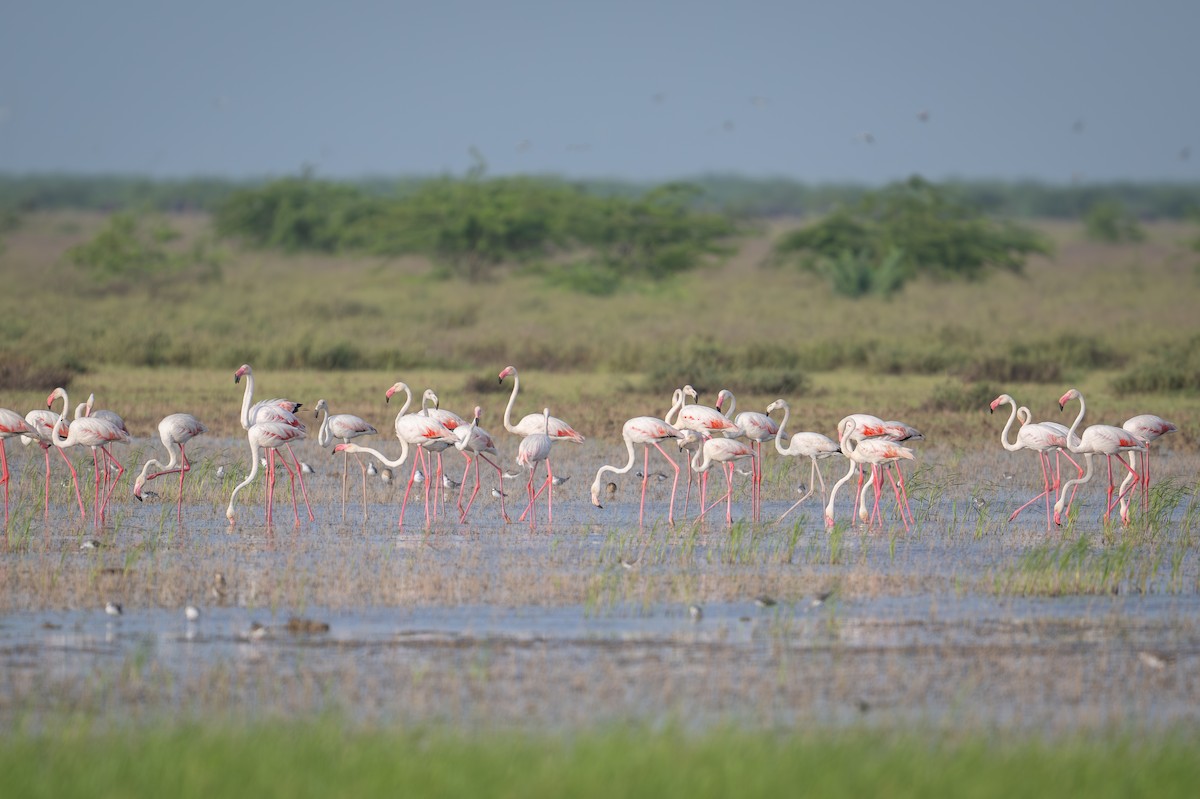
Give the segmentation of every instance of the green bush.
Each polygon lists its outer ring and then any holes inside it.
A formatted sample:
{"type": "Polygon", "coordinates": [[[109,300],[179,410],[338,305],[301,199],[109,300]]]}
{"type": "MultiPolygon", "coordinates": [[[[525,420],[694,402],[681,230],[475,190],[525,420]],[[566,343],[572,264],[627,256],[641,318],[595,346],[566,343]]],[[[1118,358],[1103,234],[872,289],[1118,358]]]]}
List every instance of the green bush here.
{"type": "Polygon", "coordinates": [[[1028,254],[1049,252],[1048,243],[1034,231],[1012,223],[991,221],[945,190],[916,176],[878,191],[868,192],[852,207],[839,210],[817,224],[790,233],[778,242],[773,253],[778,260],[798,256],[801,266],[827,275],[837,293],[854,298],[871,292],[890,296],[912,277],[922,273],[938,279],[980,279],[990,267],[1020,272],[1028,254]]]}
{"type": "Polygon", "coordinates": [[[1106,243],[1131,243],[1143,241],[1146,236],[1136,217],[1129,213],[1118,200],[1102,200],[1092,205],[1084,219],[1086,237],[1091,240],[1106,243]]]}
{"type": "Polygon", "coordinates": [[[73,264],[87,270],[97,279],[104,280],[128,276],[143,276],[179,270],[194,265],[202,265],[213,274],[218,274],[223,256],[202,238],[195,241],[190,248],[183,250],[172,246],[181,236],[163,218],[154,215],[142,217],[128,211],[111,215],[104,227],[91,239],[68,250],[67,256],[73,264]]]}

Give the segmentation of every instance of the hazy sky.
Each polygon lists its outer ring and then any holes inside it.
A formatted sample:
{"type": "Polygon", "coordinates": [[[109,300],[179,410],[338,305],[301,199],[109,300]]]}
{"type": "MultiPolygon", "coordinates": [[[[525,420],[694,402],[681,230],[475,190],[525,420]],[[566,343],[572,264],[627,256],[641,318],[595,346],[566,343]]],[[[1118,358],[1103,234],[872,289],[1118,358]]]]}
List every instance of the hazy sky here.
{"type": "Polygon", "coordinates": [[[0,14],[0,171],[134,172],[160,176],[248,176],[294,174],[307,164],[324,176],[461,173],[471,165],[470,147],[478,148],[492,174],[525,172],[657,180],[713,171],[825,181],[881,182],[917,173],[930,177],[1031,177],[1050,181],[1130,179],[1200,180],[1200,0],[1124,0],[867,0],[807,2],[590,2],[558,1],[288,2],[46,0],[6,3],[0,14]]]}

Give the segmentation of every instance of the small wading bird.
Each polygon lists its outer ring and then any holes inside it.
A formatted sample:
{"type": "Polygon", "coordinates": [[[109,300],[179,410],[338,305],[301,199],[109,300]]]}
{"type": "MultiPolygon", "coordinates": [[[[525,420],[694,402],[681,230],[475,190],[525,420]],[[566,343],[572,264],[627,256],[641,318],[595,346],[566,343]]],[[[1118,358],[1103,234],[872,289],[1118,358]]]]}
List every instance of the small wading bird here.
{"type": "MultiPolygon", "coordinates": [[[[318,444],[322,447],[328,446],[335,438],[346,444],[361,436],[377,434],[377,429],[359,417],[351,414],[340,414],[330,415],[327,401],[323,398],[317,402],[314,412],[318,417],[323,410],[325,414],[318,432],[318,444]]],[[[360,466],[363,503],[363,520],[367,518],[367,504],[366,483],[367,469],[360,455],[354,454],[360,466]]],[[[350,453],[345,453],[343,459],[342,502],[342,518],[344,522],[347,494],[348,457],[350,453]]]]}
{"type": "Polygon", "coordinates": [[[149,459],[144,465],[134,484],[133,494],[140,502],[145,484],[163,475],[179,473],[178,519],[182,521],[182,505],[184,481],[185,476],[192,468],[185,452],[185,444],[208,429],[195,417],[186,413],[176,413],[163,417],[158,426],[160,439],[169,456],[169,461],[165,466],[154,458],[149,459]],[[151,473],[152,468],[158,470],[151,473]]]}
{"type": "Polygon", "coordinates": [[[648,476],[649,448],[652,446],[659,451],[675,472],[668,514],[668,523],[674,524],[674,504],[679,475],[679,468],[675,461],[661,448],[661,442],[682,437],[680,431],[663,420],[654,417],[643,416],[630,419],[623,424],[622,434],[628,453],[628,460],[624,467],[605,465],[600,467],[591,486],[591,499],[594,506],[603,508],[600,499],[601,481],[605,473],[626,474],[632,469],[635,461],[635,445],[642,445],[644,454],[644,464],[642,472],[642,489],[639,513],[639,525],[644,524],[644,507],[648,476]]]}
{"type": "MultiPolygon", "coordinates": [[[[1059,400],[1060,409],[1064,410],[1067,403],[1073,399],[1079,399],[1080,410],[1067,435],[1067,448],[1072,452],[1084,455],[1087,463],[1085,475],[1063,482],[1060,496],[1054,507],[1054,523],[1061,525],[1067,490],[1076,485],[1090,481],[1093,467],[1092,461],[1093,455],[1102,455],[1106,457],[1108,468],[1108,482],[1104,520],[1109,521],[1114,506],[1125,497],[1126,492],[1136,487],[1140,477],[1134,467],[1120,456],[1122,452],[1145,453],[1147,446],[1146,442],[1123,428],[1104,424],[1088,426],[1079,437],[1075,434],[1086,413],[1086,404],[1080,392],[1074,388],[1067,391],[1059,400]],[[1129,473],[1131,480],[1122,483],[1123,487],[1116,502],[1112,498],[1114,491],[1112,471],[1112,461],[1113,455],[1129,473]]],[[[1124,523],[1128,524],[1128,509],[1122,505],[1121,516],[1124,523]]]]}

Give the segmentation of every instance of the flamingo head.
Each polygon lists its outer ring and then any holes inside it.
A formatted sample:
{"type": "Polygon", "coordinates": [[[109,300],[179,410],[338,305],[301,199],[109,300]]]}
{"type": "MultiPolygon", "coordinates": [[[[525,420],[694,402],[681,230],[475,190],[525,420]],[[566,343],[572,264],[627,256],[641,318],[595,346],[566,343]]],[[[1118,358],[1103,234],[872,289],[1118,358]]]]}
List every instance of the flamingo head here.
{"type": "Polygon", "coordinates": [[[385,393],[385,401],[390,401],[391,396],[400,391],[407,391],[408,388],[406,384],[402,382],[395,382],[385,393]]]}
{"type": "Polygon", "coordinates": [[[423,394],[423,404],[427,401],[432,404],[435,409],[439,409],[440,405],[440,401],[436,393],[430,389],[426,389],[423,394]]]}
{"type": "Polygon", "coordinates": [[[502,382],[507,376],[512,375],[516,375],[517,371],[515,367],[510,365],[504,368],[499,374],[499,382],[502,382]]]}
{"type": "Polygon", "coordinates": [[[601,486],[599,480],[596,480],[591,487],[591,501],[594,506],[602,509],[603,507],[600,500],[601,486]]]}
{"type": "Polygon", "coordinates": [[[66,393],[64,389],[60,387],[53,390],[48,397],[46,402],[47,408],[51,407],[54,401],[60,398],[66,398],[66,393]]]}
{"type": "Polygon", "coordinates": [[[1080,392],[1076,389],[1072,388],[1062,395],[1062,396],[1059,400],[1060,411],[1064,409],[1067,402],[1073,399],[1080,398],[1080,392]]]}
{"type": "Polygon", "coordinates": [[[478,425],[481,418],[482,412],[480,406],[475,406],[474,411],[474,424],[478,425]]]}
{"type": "Polygon", "coordinates": [[[320,412],[324,409],[328,415],[328,408],[327,401],[323,398],[319,399],[314,409],[314,416],[319,416],[320,412]]]}
{"type": "Polygon", "coordinates": [[[136,480],[133,489],[133,496],[140,502],[143,500],[142,491],[145,481],[140,475],[136,480]]]}
{"type": "Polygon", "coordinates": [[[721,410],[722,406],[726,400],[731,395],[729,391],[725,389],[721,389],[718,394],[715,407],[719,412],[721,410]]]}
{"type": "Polygon", "coordinates": [[[331,454],[335,454],[341,452],[349,450],[353,445],[346,443],[336,444],[331,454]]]}
{"type": "Polygon", "coordinates": [[[1015,404],[1015,402],[1011,396],[1007,394],[1002,394],[990,403],[990,412],[994,412],[998,406],[1006,404],[1015,404]]]}
{"type": "Polygon", "coordinates": [[[246,375],[252,375],[252,370],[249,364],[244,364],[235,371],[234,378],[235,384],[239,383],[241,378],[246,375]]]}
{"type": "Polygon", "coordinates": [[[694,400],[698,400],[698,393],[696,389],[689,384],[683,387],[682,392],[684,396],[690,396],[694,400]]]}
{"type": "Polygon", "coordinates": [[[781,408],[788,409],[788,403],[782,399],[778,399],[766,407],[766,413],[769,414],[775,410],[781,408]]]}

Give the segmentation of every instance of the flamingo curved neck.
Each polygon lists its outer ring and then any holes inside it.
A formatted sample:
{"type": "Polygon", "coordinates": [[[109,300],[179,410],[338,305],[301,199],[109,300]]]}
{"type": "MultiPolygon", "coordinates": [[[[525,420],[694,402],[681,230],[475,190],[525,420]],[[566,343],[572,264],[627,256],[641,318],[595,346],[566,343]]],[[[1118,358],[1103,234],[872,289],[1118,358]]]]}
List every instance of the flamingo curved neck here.
{"type": "Polygon", "coordinates": [[[790,407],[785,402],[782,406],[784,413],[776,433],[775,440],[775,446],[778,452],[783,455],[787,455],[789,451],[782,446],[781,441],[790,416],[790,407]]]}
{"type": "Polygon", "coordinates": [[[1086,411],[1086,405],[1082,394],[1077,394],[1080,404],[1080,409],[1077,416],[1069,429],[1066,439],[1066,446],[1071,452],[1080,453],[1085,451],[1082,448],[1082,440],[1077,436],[1076,431],[1083,419],[1086,411]]]}
{"type": "Polygon", "coordinates": [[[673,403],[664,418],[665,423],[673,425],[676,424],[677,417],[684,403],[684,395],[682,389],[676,389],[673,395],[673,403]]]}
{"type": "Polygon", "coordinates": [[[323,447],[328,445],[331,441],[332,437],[329,425],[329,412],[327,406],[320,409],[325,413],[319,430],[317,438],[319,446],[323,447]]]}
{"type": "Polygon", "coordinates": [[[409,446],[407,441],[401,439],[401,454],[398,459],[394,461],[390,460],[382,453],[375,449],[362,446],[351,445],[344,451],[367,454],[375,458],[384,465],[393,469],[401,466],[406,462],[409,451],[409,446]]]}
{"type": "Polygon", "coordinates": [[[736,407],[736,396],[730,391],[725,389],[724,393],[729,399],[729,408],[724,414],[727,419],[733,420],[734,418],[736,407]]]}
{"type": "Polygon", "coordinates": [[[1014,439],[1011,444],[1009,440],[1009,433],[1017,414],[1017,407],[1014,400],[1010,398],[1004,403],[1010,405],[1011,409],[1010,415],[1001,433],[1001,442],[1004,448],[1008,451],[1018,451],[1023,449],[1014,439]]]}
{"type": "Polygon", "coordinates": [[[246,383],[243,399],[241,415],[241,422],[244,429],[248,430],[252,425],[250,414],[253,400],[254,384],[254,376],[252,370],[248,369],[244,376],[246,383]]]}
{"type": "Polygon", "coordinates": [[[514,369],[512,373],[514,381],[513,388],[506,406],[503,418],[503,424],[506,430],[512,433],[517,433],[511,422],[511,414],[519,389],[519,375],[514,369]]]}
{"type": "Polygon", "coordinates": [[[592,485],[591,490],[593,497],[598,496],[603,475],[607,472],[615,474],[627,474],[633,467],[636,459],[635,452],[635,445],[631,438],[627,437],[624,438],[628,453],[628,462],[622,467],[618,467],[614,465],[604,465],[597,471],[595,479],[592,485]]]}

